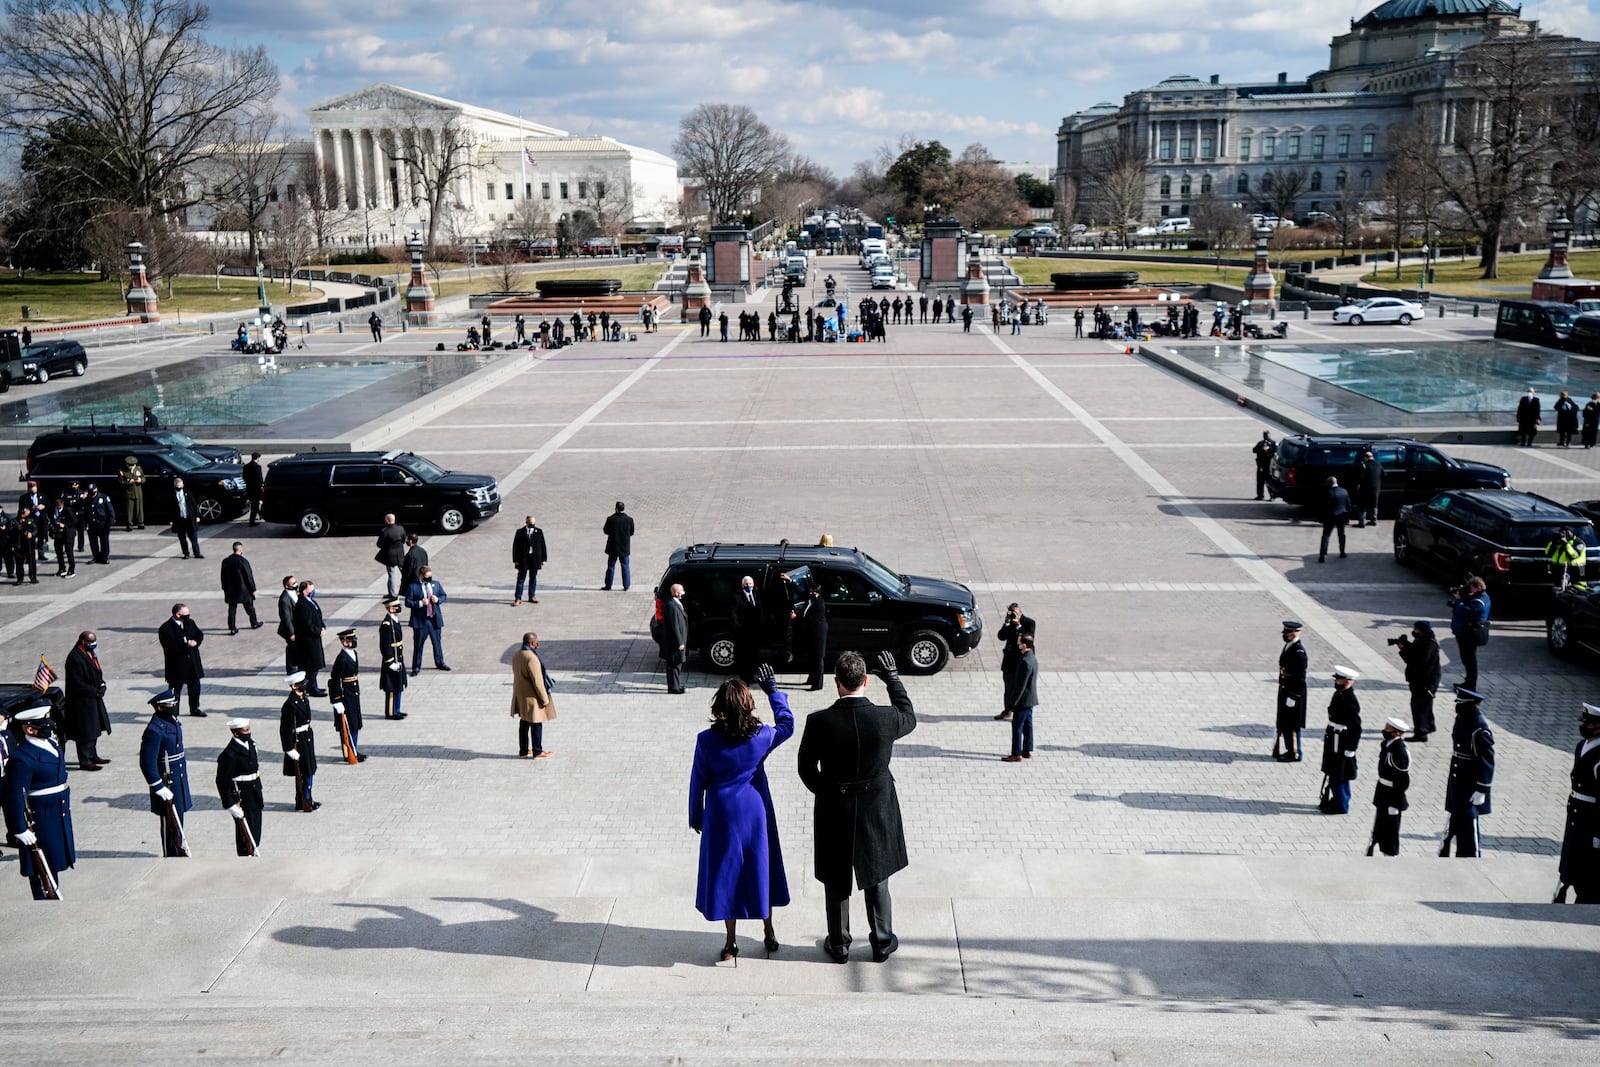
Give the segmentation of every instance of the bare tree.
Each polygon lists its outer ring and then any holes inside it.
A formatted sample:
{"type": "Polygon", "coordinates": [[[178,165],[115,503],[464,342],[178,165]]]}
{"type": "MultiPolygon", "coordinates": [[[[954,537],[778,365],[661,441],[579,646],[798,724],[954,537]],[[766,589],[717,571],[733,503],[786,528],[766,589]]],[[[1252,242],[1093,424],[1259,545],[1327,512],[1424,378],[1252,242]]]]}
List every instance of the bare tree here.
{"type": "Polygon", "coordinates": [[[430,248],[434,245],[440,225],[457,205],[454,194],[457,185],[471,180],[478,169],[476,136],[470,130],[453,120],[441,128],[435,128],[425,116],[417,115],[399,130],[388,158],[401,166],[412,190],[414,204],[426,204],[428,213],[426,241],[430,248]]]}
{"type": "Polygon", "coordinates": [[[1547,197],[1554,142],[1549,131],[1560,125],[1560,87],[1571,83],[1569,64],[1553,41],[1533,36],[1494,39],[1465,50],[1455,65],[1461,88],[1456,98],[1453,136],[1433,167],[1439,186],[1482,240],[1480,264],[1483,278],[1498,278],[1499,244],[1509,221],[1547,197]]]}
{"type": "Polygon", "coordinates": [[[285,201],[273,216],[268,233],[272,258],[283,265],[289,277],[288,290],[294,293],[294,280],[296,272],[306,266],[317,246],[309,216],[310,212],[305,200],[298,196],[293,200],[285,201]]]}
{"type": "Polygon", "coordinates": [[[1251,229],[1251,219],[1240,205],[1224,200],[1211,190],[1201,194],[1191,206],[1190,213],[1192,231],[1206,242],[1219,268],[1224,250],[1234,248],[1247,238],[1251,229]]]}
{"type": "Polygon", "coordinates": [[[1079,196],[1091,217],[1106,222],[1118,235],[1122,244],[1126,247],[1128,231],[1142,220],[1149,193],[1148,167],[1142,154],[1129,142],[1120,139],[1096,147],[1085,154],[1085,177],[1079,196]]]}
{"type": "Polygon", "coordinates": [[[1441,144],[1435,134],[1437,117],[1425,113],[1421,120],[1391,128],[1387,145],[1389,157],[1379,192],[1389,217],[1391,237],[1395,256],[1395,278],[1401,277],[1401,253],[1412,229],[1419,225],[1426,229],[1436,218],[1443,193],[1439,177],[1443,164],[1441,144]]]}
{"type": "Polygon", "coordinates": [[[279,136],[278,118],[270,111],[244,116],[231,125],[227,139],[211,148],[203,171],[210,179],[208,197],[218,209],[230,215],[236,228],[246,231],[249,255],[253,259],[259,252],[259,236],[264,229],[267,217],[279,200],[279,186],[289,171],[289,160],[279,136]]]}
{"type": "Polygon", "coordinates": [[[329,243],[344,218],[346,210],[343,193],[336,168],[332,161],[325,161],[319,166],[313,158],[306,158],[298,173],[298,196],[303,199],[301,210],[314,239],[316,249],[320,251],[329,243]]]}
{"type": "Polygon", "coordinates": [[[1340,242],[1340,255],[1346,254],[1353,235],[1359,233],[1365,225],[1368,217],[1368,209],[1361,190],[1347,184],[1344,188],[1335,190],[1335,198],[1328,206],[1327,212],[1331,217],[1332,226],[1338,234],[1340,242]]]}
{"type": "Polygon", "coordinates": [[[597,234],[620,239],[629,224],[637,218],[631,178],[625,173],[592,172],[579,177],[577,205],[593,218],[597,234]]]}
{"type": "Polygon", "coordinates": [[[1299,199],[1309,188],[1309,173],[1304,166],[1284,165],[1280,164],[1267,171],[1257,185],[1257,191],[1253,199],[1260,211],[1274,218],[1286,218],[1294,220],[1299,199]]]}
{"type": "Polygon", "coordinates": [[[239,118],[270,106],[278,90],[278,74],[264,47],[222,48],[202,38],[210,14],[205,6],[182,0],[13,0],[7,6],[8,18],[0,28],[0,89],[8,99],[0,121],[14,131],[39,133],[60,119],[95,131],[98,156],[80,160],[84,173],[116,175],[116,183],[101,185],[103,204],[121,203],[149,216],[172,213],[197,202],[197,190],[185,190],[182,179],[239,118]]]}
{"type": "Polygon", "coordinates": [[[1025,220],[1027,216],[1026,206],[1011,175],[1005,172],[984,146],[975,144],[965,148],[935,183],[932,192],[949,213],[975,227],[1010,226],[1025,220]]]}
{"type": "Polygon", "coordinates": [[[886,168],[880,154],[878,158],[860,161],[855,164],[850,176],[841,183],[836,192],[836,198],[841,202],[855,206],[870,217],[883,218],[895,213],[898,195],[886,180],[886,168]]]}
{"type": "Polygon", "coordinates": [[[90,225],[85,236],[85,246],[99,264],[103,274],[115,273],[121,286],[126,287],[126,245],[132,240],[143,244],[146,273],[153,287],[164,283],[167,298],[171,299],[175,278],[182,274],[209,270],[216,257],[210,246],[188,234],[166,217],[146,215],[142,210],[126,205],[114,205],[100,213],[90,225]]]}
{"type": "Polygon", "coordinates": [[[513,241],[528,244],[536,240],[553,236],[554,230],[554,220],[547,202],[541,199],[524,199],[518,201],[506,224],[504,232],[513,241]]]}
{"type": "Polygon", "coordinates": [[[1571,93],[1558,102],[1560,120],[1551,132],[1555,143],[1555,161],[1552,167],[1551,182],[1554,200],[1567,218],[1575,222],[1592,213],[1600,203],[1600,75],[1590,69],[1574,81],[1571,93]]]}
{"type": "Polygon", "coordinates": [[[680,121],[680,131],[673,147],[681,172],[694,176],[707,203],[712,224],[734,219],[743,205],[781,168],[791,154],[786,138],[767,127],[749,106],[714,103],[698,105],[680,121]]]}

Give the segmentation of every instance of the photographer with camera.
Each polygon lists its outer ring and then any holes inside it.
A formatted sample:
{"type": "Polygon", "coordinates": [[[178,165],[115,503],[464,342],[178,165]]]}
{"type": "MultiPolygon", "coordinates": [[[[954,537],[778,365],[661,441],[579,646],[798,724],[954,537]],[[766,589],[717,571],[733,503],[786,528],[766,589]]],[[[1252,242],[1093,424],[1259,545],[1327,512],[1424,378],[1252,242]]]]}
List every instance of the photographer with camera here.
{"type": "Polygon", "coordinates": [[[1405,677],[1410,691],[1413,732],[1409,740],[1413,742],[1427,742],[1429,734],[1436,729],[1433,705],[1442,674],[1440,649],[1431,623],[1419,619],[1414,625],[1411,634],[1389,639],[1387,644],[1398,649],[1398,654],[1405,664],[1405,677]]]}
{"type": "Polygon", "coordinates": [[[1561,527],[1555,537],[1545,546],[1544,553],[1551,566],[1555,586],[1558,591],[1566,589],[1572,584],[1584,581],[1587,559],[1587,548],[1583,541],[1577,538],[1570,527],[1561,527]]]}
{"type": "MultiPolygon", "coordinates": [[[[1021,660],[1022,653],[1017,640],[1023,633],[1031,637],[1035,635],[1035,621],[1021,612],[1018,603],[1012,602],[1007,608],[1004,622],[997,633],[1002,649],[1001,670],[1004,689],[1010,692],[1012,676],[1021,660]]],[[[992,717],[996,720],[1011,719],[1012,712],[1009,707],[1003,707],[1001,712],[992,717]]]]}
{"type": "Polygon", "coordinates": [[[1477,649],[1487,643],[1489,635],[1489,619],[1491,604],[1484,581],[1476,576],[1469,576],[1463,586],[1452,587],[1450,591],[1452,612],[1451,631],[1456,639],[1465,677],[1460,685],[1469,690],[1476,690],[1478,670],[1477,649]]]}

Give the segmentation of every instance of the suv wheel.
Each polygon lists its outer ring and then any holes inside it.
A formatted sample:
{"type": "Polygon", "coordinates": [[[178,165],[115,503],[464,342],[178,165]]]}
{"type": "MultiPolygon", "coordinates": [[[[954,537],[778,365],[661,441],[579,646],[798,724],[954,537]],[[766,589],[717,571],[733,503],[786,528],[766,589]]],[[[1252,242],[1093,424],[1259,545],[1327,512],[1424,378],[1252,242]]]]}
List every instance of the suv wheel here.
{"type": "Polygon", "coordinates": [[[1393,548],[1394,557],[1397,563],[1408,568],[1412,562],[1410,554],[1409,537],[1405,531],[1397,529],[1394,535],[1393,548]]]}
{"type": "Polygon", "coordinates": [[[328,532],[329,524],[327,517],[322,513],[314,509],[303,512],[296,523],[297,527],[302,534],[309,537],[320,537],[328,532]]]}
{"type": "Polygon", "coordinates": [[[903,657],[910,672],[920,674],[934,674],[944,668],[950,657],[949,645],[942,636],[932,631],[917,631],[910,637],[904,648],[903,657]]]}
{"type": "Polygon", "coordinates": [[[86,373],[86,361],[80,359],[75,361],[72,370],[73,375],[81,377],[86,373]]]}
{"type": "Polygon", "coordinates": [[[735,663],[735,643],[731,636],[719,635],[712,638],[702,649],[702,659],[712,669],[724,673],[731,672],[735,663]]]}
{"type": "Polygon", "coordinates": [[[460,533],[467,528],[468,524],[467,516],[463,510],[455,506],[447,506],[440,510],[438,518],[438,526],[443,533],[452,534],[460,533]]]}
{"type": "Polygon", "coordinates": [[[1351,326],[1359,326],[1363,325],[1364,321],[1363,317],[1359,314],[1353,314],[1348,321],[1351,326]]]}
{"type": "Polygon", "coordinates": [[[224,508],[222,501],[215,497],[207,496],[199,496],[196,501],[197,519],[203,523],[214,523],[222,520],[224,508]]]}
{"type": "Polygon", "coordinates": [[[1572,651],[1571,628],[1570,620],[1563,615],[1558,614],[1551,617],[1547,622],[1547,641],[1551,652],[1558,656],[1565,657],[1570,656],[1572,651]]]}
{"type": "Polygon", "coordinates": [[[40,365],[35,373],[35,379],[37,383],[42,384],[48,383],[50,379],[50,374],[46,366],[40,365]]]}

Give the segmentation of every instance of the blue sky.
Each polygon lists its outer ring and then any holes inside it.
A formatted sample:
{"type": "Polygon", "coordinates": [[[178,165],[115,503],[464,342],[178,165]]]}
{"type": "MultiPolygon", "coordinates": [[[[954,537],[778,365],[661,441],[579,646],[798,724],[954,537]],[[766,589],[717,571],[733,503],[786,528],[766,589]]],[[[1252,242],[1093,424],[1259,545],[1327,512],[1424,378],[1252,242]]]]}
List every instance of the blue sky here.
{"type": "MultiPolygon", "coordinates": [[[[955,152],[976,141],[1007,161],[1054,162],[1054,131],[1063,115],[1179,73],[1237,81],[1304,76],[1327,65],[1328,41],[1380,0],[1186,0],[1180,5],[1141,0],[891,0],[854,4],[830,0],[522,0],[387,0],[373,4],[331,4],[324,0],[213,0],[210,34],[217,42],[265,43],[283,73],[282,109],[293,130],[303,128],[306,106],[373,82],[390,82],[515,114],[580,134],[605,134],[669,154],[680,118],[698,102],[746,103],[804,152],[842,176],[881,146],[908,138],[941,140],[955,152]]],[[[1600,39],[1600,5],[1573,0],[1524,4],[1523,17],[1538,18],[1547,30],[1600,39]]]]}

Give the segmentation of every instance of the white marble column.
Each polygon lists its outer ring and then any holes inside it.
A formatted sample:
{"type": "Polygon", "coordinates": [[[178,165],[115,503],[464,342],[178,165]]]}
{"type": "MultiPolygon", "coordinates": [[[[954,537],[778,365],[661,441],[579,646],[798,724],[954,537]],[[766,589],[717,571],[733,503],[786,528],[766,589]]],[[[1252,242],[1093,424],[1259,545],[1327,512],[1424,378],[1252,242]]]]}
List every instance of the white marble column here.
{"type": "Polygon", "coordinates": [[[332,134],[334,152],[333,159],[335,174],[339,187],[339,198],[347,207],[350,203],[344,145],[345,131],[341,129],[333,129],[332,134]]]}
{"type": "Polygon", "coordinates": [[[369,203],[366,185],[366,170],[364,139],[364,130],[358,128],[351,131],[353,184],[355,193],[354,208],[358,211],[365,209],[369,203]]]}

